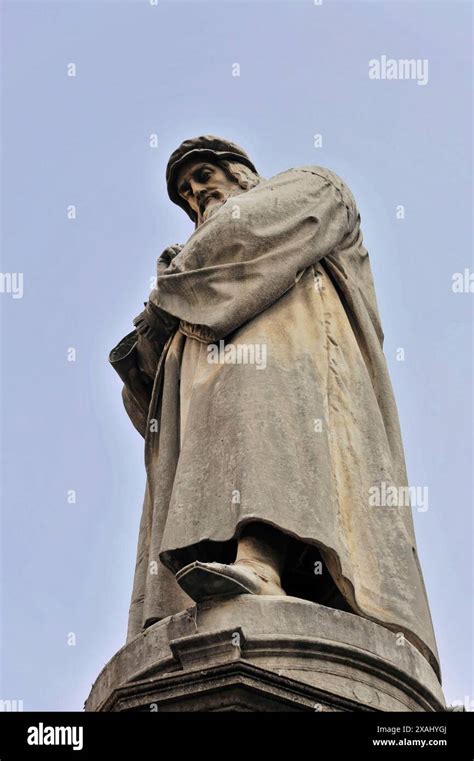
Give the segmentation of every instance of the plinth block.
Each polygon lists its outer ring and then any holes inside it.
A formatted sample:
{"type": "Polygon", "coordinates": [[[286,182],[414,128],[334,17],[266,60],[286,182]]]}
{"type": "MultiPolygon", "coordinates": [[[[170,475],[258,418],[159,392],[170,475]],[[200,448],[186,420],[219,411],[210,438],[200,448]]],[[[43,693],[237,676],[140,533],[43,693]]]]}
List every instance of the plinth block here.
{"type": "Polygon", "coordinates": [[[416,648],[386,628],[358,616],[297,598],[242,595],[224,601],[201,604],[156,623],[118,651],[100,673],[85,704],[85,711],[401,711],[416,712],[445,711],[446,707],[440,684],[431,666],[416,648]]]}

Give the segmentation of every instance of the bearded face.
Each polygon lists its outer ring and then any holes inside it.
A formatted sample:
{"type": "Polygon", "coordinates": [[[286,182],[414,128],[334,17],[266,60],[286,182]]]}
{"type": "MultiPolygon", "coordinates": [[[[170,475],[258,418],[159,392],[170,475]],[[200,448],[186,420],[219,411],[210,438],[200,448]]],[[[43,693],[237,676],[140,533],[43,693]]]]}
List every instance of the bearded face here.
{"type": "Polygon", "coordinates": [[[209,216],[211,212],[221,205],[232,195],[242,192],[242,188],[238,181],[216,164],[196,160],[186,163],[181,167],[177,177],[177,188],[180,195],[195,213],[197,218],[197,226],[203,223],[209,216]]]}

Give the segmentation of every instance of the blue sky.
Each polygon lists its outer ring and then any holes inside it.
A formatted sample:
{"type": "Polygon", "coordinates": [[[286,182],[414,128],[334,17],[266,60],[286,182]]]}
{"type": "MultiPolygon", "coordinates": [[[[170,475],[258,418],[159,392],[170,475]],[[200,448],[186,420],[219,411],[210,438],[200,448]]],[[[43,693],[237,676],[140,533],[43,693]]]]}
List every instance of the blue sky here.
{"type": "Polygon", "coordinates": [[[185,241],[193,229],[188,217],[167,199],[163,174],[169,154],[185,138],[209,132],[244,145],[262,175],[268,177],[292,166],[317,163],[338,172],[350,186],[359,205],[366,245],[370,253],[385,333],[385,348],[401,418],[410,483],[429,487],[429,510],[414,514],[418,544],[440,652],[447,701],[474,701],[472,670],[472,293],[452,293],[452,275],[470,267],[472,202],[470,4],[459,2],[279,2],[147,2],[6,1],[3,15],[2,272],[24,273],[23,299],[1,292],[3,461],[2,530],[2,699],[22,700],[25,710],[80,710],[98,671],[124,642],[144,484],[143,448],[122,407],[120,382],[107,362],[108,351],[128,332],[148,295],[157,257],[168,244],[185,241]],[[429,59],[429,82],[368,79],[368,61],[380,57],[429,59]],[[66,218],[69,205],[76,205],[76,220],[66,218]],[[76,77],[67,77],[67,64],[76,64],[76,77]],[[150,134],[158,135],[158,148],[149,147],[150,134]],[[399,204],[405,206],[405,219],[395,217],[399,204]],[[68,503],[68,490],[76,490],[76,504],[68,503]],[[322,134],[323,147],[313,146],[316,133],[322,134]],[[67,361],[70,347],[76,349],[76,362],[67,361]],[[234,63],[240,63],[240,77],[231,76],[234,63]],[[396,361],[398,348],[404,348],[405,361],[396,361]]]}

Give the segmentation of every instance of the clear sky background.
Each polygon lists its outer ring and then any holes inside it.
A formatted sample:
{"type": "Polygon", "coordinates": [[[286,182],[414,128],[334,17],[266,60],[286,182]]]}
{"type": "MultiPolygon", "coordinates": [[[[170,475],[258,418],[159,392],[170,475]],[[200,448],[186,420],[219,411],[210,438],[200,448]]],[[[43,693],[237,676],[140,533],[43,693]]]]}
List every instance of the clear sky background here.
{"type": "Polygon", "coordinates": [[[472,293],[452,293],[452,274],[471,268],[471,5],[460,2],[322,2],[193,2],[141,1],[10,1],[3,5],[3,149],[2,272],[24,272],[24,298],[2,293],[3,546],[2,551],[2,699],[23,700],[24,710],[80,710],[100,669],[124,643],[144,485],[143,443],[121,407],[121,382],[107,362],[108,351],[129,331],[149,292],[157,257],[168,244],[185,241],[192,231],[190,219],[167,199],[163,174],[169,154],[185,138],[207,133],[222,135],[244,146],[265,178],[297,165],[319,164],[337,171],[351,187],[359,206],[386,337],[385,347],[402,424],[410,484],[429,487],[429,510],[414,513],[419,549],[440,652],[447,701],[474,701],[472,673],[472,293]],[[429,82],[374,80],[368,78],[368,60],[382,56],[429,60],[429,82]],[[77,491],[77,504],[67,503],[68,489],[77,491]],[[67,64],[76,63],[77,77],[67,77],[67,64]],[[77,219],[67,219],[66,209],[76,204],[77,219]],[[324,147],[314,148],[314,134],[322,133],[324,147]],[[395,218],[398,204],[405,205],[405,219],[395,218]],[[76,362],[67,361],[70,346],[78,352],[76,362]],[[158,148],[148,145],[152,133],[158,134],[158,148]],[[232,76],[232,64],[240,63],[240,77],[232,76]],[[397,348],[405,349],[405,361],[397,361],[397,348]]]}

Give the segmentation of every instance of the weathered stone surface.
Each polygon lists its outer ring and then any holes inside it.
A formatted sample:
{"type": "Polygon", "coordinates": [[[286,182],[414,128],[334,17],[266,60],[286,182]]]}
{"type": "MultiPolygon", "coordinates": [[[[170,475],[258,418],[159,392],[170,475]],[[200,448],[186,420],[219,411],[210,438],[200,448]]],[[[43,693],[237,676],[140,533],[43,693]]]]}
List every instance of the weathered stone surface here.
{"type": "Polygon", "coordinates": [[[131,640],[151,624],[212,596],[215,573],[191,572],[193,562],[226,564],[222,583],[244,566],[260,564],[257,594],[275,594],[269,589],[260,591],[262,576],[289,595],[352,612],[404,633],[439,673],[437,648],[417,550],[398,415],[383,350],[383,335],[368,252],[363,243],[360,216],[354,196],[345,182],[328,168],[312,165],[294,167],[267,179],[256,174],[245,150],[216,136],[201,136],[185,141],[169,160],[168,185],[171,197],[188,212],[198,226],[185,243],[168,246],[157,260],[155,285],[142,312],[133,320],[136,329],[111,350],[110,361],[124,383],[123,398],[129,416],[144,438],[147,485],[141,521],[127,639],[131,640]],[[322,560],[320,577],[313,569],[322,560]]]}
{"type": "Polygon", "coordinates": [[[437,649],[416,543],[398,416],[383,351],[383,336],[368,253],[364,246],[356,200],[344,181],[328,168],[310,165],[291,169],[264,180],[242,148],[209,134],[184,141],[169,159],[166,178],[170,198],[187,212],[197,227],[186,243],[168,246],[157,260],[156,283],[143,310],[134,320],[135,329],[110,352],[110,360],[124,384],[123,397],[129,418],[144,438],[147,484],[140,527],[127,642],[100,674],[87,701],[86,710],[216,710],[431,711],[444,709],[437,649]]]}
{"type": "Polygon", "coordinates": [[[85,705],[86,711],[127,711],[134,710],[187,711],[441,711],[446,710],[443,695],[435,673],[425,658],[406,640],[401,644],[395,633],[361,617],[300,599],[243,595],[226,601],[202,604],[156,623],[121,649],[104,668],[95,683],[85,705]]]}

